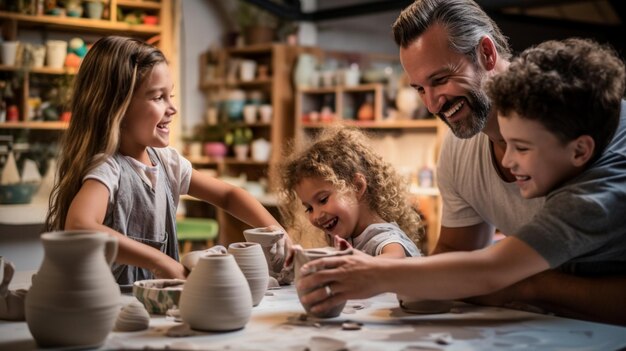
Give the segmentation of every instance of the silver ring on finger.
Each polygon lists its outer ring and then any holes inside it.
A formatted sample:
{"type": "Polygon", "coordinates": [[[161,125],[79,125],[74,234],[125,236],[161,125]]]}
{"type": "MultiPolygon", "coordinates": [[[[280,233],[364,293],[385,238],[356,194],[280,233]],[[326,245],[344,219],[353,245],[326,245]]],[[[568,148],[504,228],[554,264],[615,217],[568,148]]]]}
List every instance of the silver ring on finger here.
{"type": "Polygon", "coordinates": [[[332,297],[333,295],[333,293],[330,287],[330,284],[326,285],[324,287],[327,297],[332,297]]]}

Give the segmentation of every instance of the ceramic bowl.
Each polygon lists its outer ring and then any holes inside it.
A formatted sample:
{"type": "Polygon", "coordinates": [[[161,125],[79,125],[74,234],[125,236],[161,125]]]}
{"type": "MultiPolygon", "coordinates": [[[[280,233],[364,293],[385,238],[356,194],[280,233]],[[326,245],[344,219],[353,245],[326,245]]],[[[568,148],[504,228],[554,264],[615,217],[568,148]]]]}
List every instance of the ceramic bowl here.
{"type": "Polygon", "coordinates": [[[39,183],[19,183],[21,184],[0,185],[0,204],[26,204],[31,203],[32,197],[39,187],[39,183]]]}
{"type": "Polygon", "coordinates": [[[142,280],[134,282],[133,287],[133,294],[145,307],[148,312],[152,314],[165,314],[167,310],[178,306],[183,287],[185,280],[175,279],[153,279],[149,280],[142,280]]]}

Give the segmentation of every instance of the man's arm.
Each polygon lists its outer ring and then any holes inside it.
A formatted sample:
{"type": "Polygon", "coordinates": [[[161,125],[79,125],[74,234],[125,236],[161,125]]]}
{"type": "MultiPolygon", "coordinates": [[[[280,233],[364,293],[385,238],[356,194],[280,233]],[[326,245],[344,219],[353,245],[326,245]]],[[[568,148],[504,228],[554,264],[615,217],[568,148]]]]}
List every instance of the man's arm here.
{"type": "Polygon", "coordinates": [[[529,305],[554,313],[560,316],[613,324],[626,325],[626,276],[616,277],[581,277],[550,270],[528,278],[495,293],[468,299],[469,302],[486,305],[497,306],[504,306],[524,309],[529,305]]]}
{"type": "Polygon", "coordinates": [[[494,233],[494,230],[492,226],[484,222],[475,225],[466,227],[450,228],[442,226],[440,232],[439,238],[437,242],[436,246],[430,254],[432,255],[446,252],[461,251],[471,251],[483,248],[490,244],[494,233]]]}

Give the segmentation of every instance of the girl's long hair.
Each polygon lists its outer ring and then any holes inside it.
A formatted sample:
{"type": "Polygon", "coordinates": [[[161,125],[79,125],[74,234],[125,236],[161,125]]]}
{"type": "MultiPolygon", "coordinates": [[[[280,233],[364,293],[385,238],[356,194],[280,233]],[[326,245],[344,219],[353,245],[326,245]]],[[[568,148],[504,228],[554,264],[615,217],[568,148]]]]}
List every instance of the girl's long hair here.
{"type": "Polygon", "coordinates": [[[136,89],[141,86],[144,79],[155,65],[167,61],[159,49],[136,39],[112,36],[99,39],[88,52],[82,62],[74,83],[70,106],[72,117],[68,128],[64,133],[58,158],[58,168],[53,189],[49,201],[49,208],[45,224],[46,231],[64,229],[66,217],[71,203],[81,187],[84,176],[117,151],[119,145],[120,125],[136,89]]]}

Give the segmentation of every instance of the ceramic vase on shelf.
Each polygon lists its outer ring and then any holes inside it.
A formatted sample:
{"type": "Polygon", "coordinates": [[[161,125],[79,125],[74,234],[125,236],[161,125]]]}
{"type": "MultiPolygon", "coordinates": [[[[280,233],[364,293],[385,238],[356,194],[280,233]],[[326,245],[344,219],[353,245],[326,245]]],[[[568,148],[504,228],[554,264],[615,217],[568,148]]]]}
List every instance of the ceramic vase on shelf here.
{"type": "Polygon", "coordinates": [[[248,144],[237,144],[239,145],[234,145],[233,148],[235,154],[235,158],[240,161],[244,161],[248,158],[249,148],[250,148],[248,144]]]}
{"type": "Polygon", "coordinates": [[[83,231],[59,231],[46,233],[41,236],[45,254],[40,269],[33,278],[32,285],[26,297],[25,310],[28,327],[38,345],[44,347],[96,347],[102,344],[113,327],[121,306],[120,290],[110,270],[110,266],[117,254],[117,239],[103,232],[83,231]]]}
{"type": "MultiPolygon", "coordinates": [[[[309,249],[296,248],[294,248],[295,282],[297,283],[301,277],[300,272],[300,268],[306,263],[320,258],[337,256],[350,255],[353,253],[352,249],[338,250],[332,247],[309,249]]],[[[303,304],[305,311],[312,316],[320,318],[330,318],[339,316],[346,303],[346,302],[338,305],[327,311],[320,313],[312,313],[310,310],[310,306],[303,304]]],[[[307,292],[298,290],[297,292],[299,298],[307,292]]]]}
{"type": "Polygon", "coordinates": [[[253,306],[257,306],[261,301],[268,287],[269,273],[268,267],[265,262],[265,257],[260,244],[251,242],[231,243],[228,248],[228,252],[233,255],[239,267],[245,276],[251,291],[253,306]]]}
{"type": "Polygon", "coordinates": [[[183,320],[193,329],[207,331],[229,331],[243,328],[249,320],[252,309],[252,296],[247,281],[232,254],[208,254],[199,258],[198,262],[186,280],[180,300],[180,313],[183,320]]]}
{"type": "Polygon", "coordinates": [[[301,53],[298,57],[294,71],[294,77],[293,75],[294,85],[298,88],[304,88],[309,87],[311,82],[311,78],[315,69],[316,64],[316,60],[315,56],[305,53],[301,53]]]}
{"type": "Polygon", "coordinates": [[[271,154],[271,143],[263,138],[255,139],[251,144],[252,148],[251,155],[252,153],[252,159],[257,162],[268,162],[270,158],[271,154]]]}

